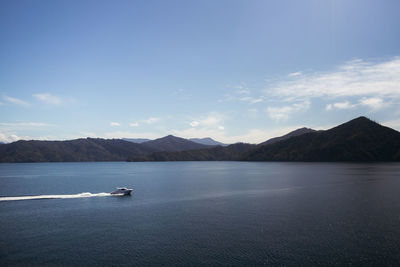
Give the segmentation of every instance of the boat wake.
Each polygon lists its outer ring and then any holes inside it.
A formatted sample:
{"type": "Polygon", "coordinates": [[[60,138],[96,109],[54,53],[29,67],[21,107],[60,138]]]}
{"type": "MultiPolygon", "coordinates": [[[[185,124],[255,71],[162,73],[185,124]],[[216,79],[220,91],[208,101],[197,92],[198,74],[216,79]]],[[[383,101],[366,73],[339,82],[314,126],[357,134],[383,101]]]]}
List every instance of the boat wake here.
{"type": "Polygon", "coordinates": [[[16,196],[4,197],[0,197],[0,201],[9,201],[26,200],[30,200],[49,199],[66,199],[81,198],[100,197],[113,196],[109,193],[107,193],[101,192],[103,193],[98,193],[82,192],[84,193],[65,195],[44,195],[24,196],[16,196]]]}

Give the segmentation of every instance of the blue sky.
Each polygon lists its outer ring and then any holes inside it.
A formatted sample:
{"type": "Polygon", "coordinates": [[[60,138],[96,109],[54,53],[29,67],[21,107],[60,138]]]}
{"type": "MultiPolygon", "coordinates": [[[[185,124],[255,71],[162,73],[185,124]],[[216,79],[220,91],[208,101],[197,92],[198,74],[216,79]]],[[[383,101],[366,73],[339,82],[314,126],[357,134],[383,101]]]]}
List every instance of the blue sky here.
{"type": "Polygon", "coordinates": [[[211,137],[219,141],[230,143],[240,141],[257,143],[303,126],[325,129],[358,116],[364,115],[400,131],[400,2],[375,0],[301,1],[214,1],[38,1],[2,0],[0,6],[0,141],[10,142],[21,139],[63,140],[90,136],[108,138],[134,137],[155,138],[170,134],[185,137],[211,137]]]}

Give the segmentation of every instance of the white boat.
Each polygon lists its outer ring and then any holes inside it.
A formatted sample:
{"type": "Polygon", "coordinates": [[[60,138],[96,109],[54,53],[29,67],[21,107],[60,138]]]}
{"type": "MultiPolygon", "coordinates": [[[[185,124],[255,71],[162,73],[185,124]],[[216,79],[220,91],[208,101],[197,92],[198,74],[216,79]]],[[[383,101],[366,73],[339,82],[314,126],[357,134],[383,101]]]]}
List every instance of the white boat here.
{"type": "Polygon", "coordinates": [[[114,191],[109,194],[116,195],[130,195],[133,190],[134,189],[129,189],[125,187],[120,187],[122,188],[116,188],[118,189],[114,191]]]}

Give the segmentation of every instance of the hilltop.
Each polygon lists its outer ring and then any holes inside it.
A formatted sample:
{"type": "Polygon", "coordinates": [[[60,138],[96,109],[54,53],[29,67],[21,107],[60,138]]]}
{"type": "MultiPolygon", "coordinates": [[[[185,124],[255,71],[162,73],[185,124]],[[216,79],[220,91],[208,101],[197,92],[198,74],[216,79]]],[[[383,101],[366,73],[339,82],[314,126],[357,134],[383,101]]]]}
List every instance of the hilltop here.
{"type": "Polygon", "coordinates": [[[262,145],[244,155],[239,159],[249,161],[400,161],[400,133],[393,129],[383,126],[364,117],[360,117],[328,130],[308,133],[271,144],[262,145]]]}

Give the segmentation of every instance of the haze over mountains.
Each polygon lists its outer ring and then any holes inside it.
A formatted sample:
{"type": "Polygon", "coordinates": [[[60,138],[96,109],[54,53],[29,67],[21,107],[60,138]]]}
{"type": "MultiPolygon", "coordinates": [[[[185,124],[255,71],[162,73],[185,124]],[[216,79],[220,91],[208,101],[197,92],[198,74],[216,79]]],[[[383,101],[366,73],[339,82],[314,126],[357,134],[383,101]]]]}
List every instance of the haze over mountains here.
{"type": "Polygon", "coordinates": [[[200,144],[213,146],[217,145],[226,146],[229,144],[225,144],[214,140],[214,139],[207,137],[205,138],[193,138],[187,139],[193,142],[199,143],[200,144]]]}
{"type": "Polygon", "coordinates": [[[122,138],[122,140],[131,142],[136,143],[143,143],[151,140],[152,139],[140,138],[122,138]]]}
{"type": "Polygon", "coordinates": [[[130,140],[90,138],[65,141],[20,141],[0,145],[0,162],[58,162],[89,161],[202,161],[229,160],[262,161],[400,161],[400,132],[378,124],[364,117],[360,117],[326,131],[317,131],[307,128],[298,129],[283,136],[270,139],[258,145],[240,143],[223,146],[219,145],[207,145],[219,143],[209,138],[190,140],[170,135],[154,140],[141,139],[134,142],[130,140]]]}

